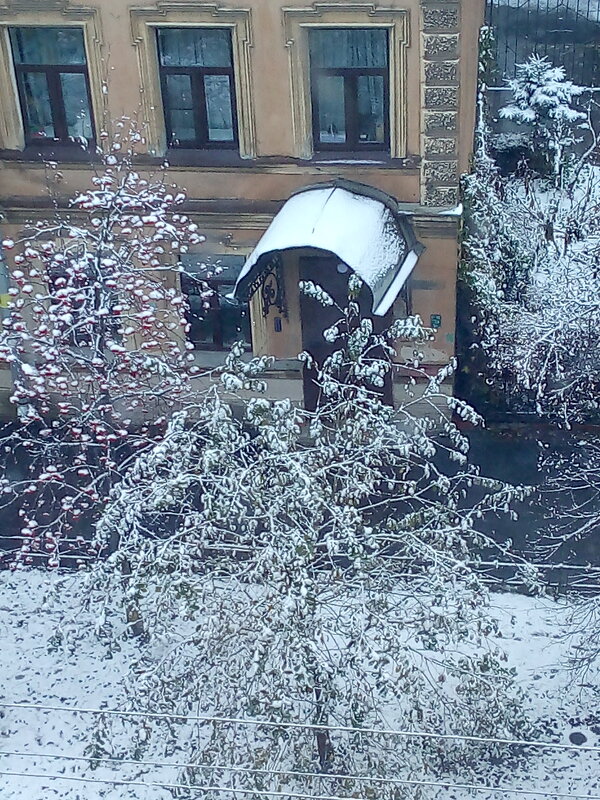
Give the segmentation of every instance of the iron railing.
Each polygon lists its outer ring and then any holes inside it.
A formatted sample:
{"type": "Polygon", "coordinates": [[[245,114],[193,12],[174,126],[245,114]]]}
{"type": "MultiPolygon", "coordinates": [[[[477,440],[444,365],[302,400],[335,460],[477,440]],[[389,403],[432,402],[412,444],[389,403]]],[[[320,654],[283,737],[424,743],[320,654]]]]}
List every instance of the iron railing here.
{"type": "Polygon", "coordinates": [[[493,79],[496,85],[501,85],[515,74],[515,65],[523,62],[532,54],[546,57],[556,66],[561,65],[565,67],[568,78],[582,86],[600,88],[600,0],[486,0],[486,22],[494,29],[495,37],[494,49],[495,67],[493,79]]]}

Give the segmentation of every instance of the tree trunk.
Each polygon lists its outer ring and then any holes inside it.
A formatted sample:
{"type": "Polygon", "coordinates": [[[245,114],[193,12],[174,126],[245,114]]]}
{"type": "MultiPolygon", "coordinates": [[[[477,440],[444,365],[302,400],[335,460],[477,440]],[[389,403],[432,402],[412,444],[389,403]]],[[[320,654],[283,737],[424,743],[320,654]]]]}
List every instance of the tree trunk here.
{"type": "MultiPolygon", "coordinates": [[[[139,610],[135,604],[128,602],[126,608],[126,620],[133,636],[137,638],[143,637],[145,632],[142,618],[139,610]]],[[[126,558],[121,561],[121,571],[124,577],[128,577],[132,574],[130,561],[126,558]]]]}
{"type": "MultiPolygon", "coordinates": [[[[333,748],[328,730],[316,730],[316,740],[320,769],[321,773],[329,773],[331,764],[333,756],[333,748]]],[[[317,724],[321,725],[325,724],[327,718],[322,700],[322,689],[317,685],[314,690],[317,715],[316,713],[317,724]]]]}

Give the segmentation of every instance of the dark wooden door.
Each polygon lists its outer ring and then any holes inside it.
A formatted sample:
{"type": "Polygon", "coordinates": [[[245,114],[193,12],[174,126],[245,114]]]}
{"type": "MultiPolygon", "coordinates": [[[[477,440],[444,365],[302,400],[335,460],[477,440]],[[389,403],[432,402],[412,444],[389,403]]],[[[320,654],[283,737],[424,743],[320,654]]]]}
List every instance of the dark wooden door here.
{"type": "MultiPolygon", "coordinates": [[[[348,301],[348,279],[353,272],[334,255],[300,257],[299,272],[301,281],[311,281],[320,286],[332,297],[339,307],[333,306],[323,306],[318,300],[300,292],[300,308],[303,350],[307,351],[319,365],[339,347],[339,342],[330,343],[323,337],[323,331],[335,324],[342,317],[339,308],[346,308],[348,301]]],[[[358,300],[362,318],[372,318],[374,331],[378,333],[386,329],[393,319],[390,311],[385,317],[372,316],[372,296],[368,287],[364,284],[358,300]]],[[[316,369],[303,367],[303,378],[304,402],[307,410],[315,410],[319,401],[320,389],[316,382],[316,369]]],[[[392,384],[391,375],[389,372],[381,394],[385,402],[392,404],[392,384]]],[[[373,357],[383,357],[383,353],[373,353],[373,357]]]]}

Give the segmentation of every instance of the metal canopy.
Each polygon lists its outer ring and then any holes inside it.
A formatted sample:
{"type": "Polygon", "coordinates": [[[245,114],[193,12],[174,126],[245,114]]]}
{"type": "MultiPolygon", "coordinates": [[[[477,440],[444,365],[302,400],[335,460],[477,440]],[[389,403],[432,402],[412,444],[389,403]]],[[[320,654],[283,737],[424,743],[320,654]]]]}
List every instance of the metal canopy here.
{"type": "Polygon", "coordinates": [[[396,202],[386,194],[368,186],[344,180],[337,180],[304,188],[291,196],[275,217],[242,268],[233,293],[236,298],[247,300],[274,253],[298,248],[314,248],[332,253],[351,268],[371,290],[373,297],[373,315],[384,316],[392,305],[412,271],[425,246],[418,242],[408,217],[399,212],[396,202]]]}

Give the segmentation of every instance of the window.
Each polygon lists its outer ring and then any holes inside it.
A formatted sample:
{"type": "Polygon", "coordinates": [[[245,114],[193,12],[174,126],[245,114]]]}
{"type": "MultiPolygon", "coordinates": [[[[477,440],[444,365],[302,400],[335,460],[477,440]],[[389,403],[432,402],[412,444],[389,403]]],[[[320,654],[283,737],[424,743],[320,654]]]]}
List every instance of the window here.
{"type": "Polygon", "coordinates": [[[10,28],[10,37],[26,140],[28,144],[67,142],[93,139],[93,128],[83,32],[81,28],[33,27],[10,28]]]}
{"type": "Polygon", "coordinates": [[[215,256],[200,263],[192,258],[183,262],[183,268],[187,271],[181,274],[182,291],[187,297],[190,308],[188,318],[191,327],[188,336],[191,342],[201,349],[223,350],[228,348],[237,341],[243,341],[248,349],[251,349],[251,339],[249,305],[228,297],[232,292],[238,275],[245,261],[244,256],[215,256]]]}
{"type": "Polygon", "coordinates": [[[309,39],[314,146],[316,150],[338,149],[349,151],[364,149],[388,149],[390,140],[389,125],[389,95],[388,34],[386,29],[334,28],[317,28],[309,31],[309,39]]]}
{"type": "Polygon", "coordinates": [[[168,143],[172,147],[193,148],[238,147],[231,37],[229,29],[212,28],[158,28],[157,33],[162,92],[168,143]]]}

